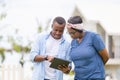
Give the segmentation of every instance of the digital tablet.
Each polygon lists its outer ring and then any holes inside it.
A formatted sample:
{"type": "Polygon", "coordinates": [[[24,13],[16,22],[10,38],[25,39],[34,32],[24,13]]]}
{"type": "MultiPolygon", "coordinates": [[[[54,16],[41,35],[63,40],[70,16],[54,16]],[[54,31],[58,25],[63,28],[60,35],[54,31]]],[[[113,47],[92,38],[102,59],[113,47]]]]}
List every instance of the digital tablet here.
{"type": "Polygon", "coordinates": [[[56,69],[58,69],[58,65],[64,65],[68,66],[70,62],[70,61],[64,59],[58,58],[55,57],[53,61],[51,62],[50,67],[56,69]]]}

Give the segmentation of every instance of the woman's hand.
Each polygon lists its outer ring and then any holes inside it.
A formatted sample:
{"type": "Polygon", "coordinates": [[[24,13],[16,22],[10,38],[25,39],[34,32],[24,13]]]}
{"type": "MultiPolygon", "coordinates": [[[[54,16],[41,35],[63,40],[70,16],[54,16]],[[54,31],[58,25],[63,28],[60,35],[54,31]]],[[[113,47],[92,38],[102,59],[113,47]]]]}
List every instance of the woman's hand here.
{"type": "Polygon", "coordinates": [[[69,73],[71,69],[71,67],[64,65],[59,65],[58,68],[60,70],[64,73],[66,74],[70,74],[69,73]]]}

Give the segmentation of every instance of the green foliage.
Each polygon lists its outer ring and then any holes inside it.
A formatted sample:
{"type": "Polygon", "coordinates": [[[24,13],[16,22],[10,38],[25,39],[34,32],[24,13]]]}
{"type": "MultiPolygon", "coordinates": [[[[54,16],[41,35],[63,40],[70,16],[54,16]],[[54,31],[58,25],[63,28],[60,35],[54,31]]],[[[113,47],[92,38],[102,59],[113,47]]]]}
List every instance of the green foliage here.
{"type": "Polygon", "coordinates": [[[15,43],[13,43],[13,50],[15,50],[17,52],[21,52],[22,48],[21,46],[15,43]]]}
{"type": "Polygon", "coordinates": [[[26,53],[30,51],[30,48],[27,46],[23,47],[22,46],[22,51],[26,52],[26,53]]]}
{"type": "MultiPolygon", "coordinates": [[[[30,51],[30,48],[28,46],[22,47],[22,46],[15,43],[13,43],[13,50],[16,51],[17,53],[24,52],[26,53],[30,51]]],[[[1,61],[2,63],[5,59],[5,53],[4,55],[5,51],[7,51],[11,52],[12,50],[8,50],[4,48],[0,47],[0,56],[2,57],[2,61],[1,61]]]]}
{"type": "MultiPolygon", "coordinates": [[[[0,14],[0,20],[3,20],[7,15],[6,11],[1,11],[0,14]]],[[[6,4],[1,2],[0,4],[0,8],[3,9],[6,7],[6,4]]]]}
{"type": "Polygon", "coordinates": [[[72,71],[74,70],[70,71],[69,75],[74,75],[74,71],[72,71]]]}
{"type": "Polygon", "coordinates": [[[4,53],[5,49],[4,48],[0,48],[0,55],[2,58],[2,62],[3,62],[5,58],[5,54],[4,53]]]}
{"type": "Polygon", "coordinates": [[[30,51],[30,48],[28,46],[24,46],[24,47],[15,43],[13,43],[13,50],[14,50],[19,53],[22,51],[22,52],[26,52],[26,53],[30,51]]]}
{"type": "Polygon", "coordinates": [[[4,48],[0,48],[0,52],[4,53],[3,52],[6,50],[4,48]]]}
{"type": "Polygon", "coordinates": [[[40,26],[38,26],[38,33],[42,32],[42,27],[40,26]]]}
{"type": "Polygon", "coordinates": [[[7,15],[6,13],[2,13],[1,15],[0,13],[0,20],[4,19],[7,15]]]}
{"type": "Polygon", "coordinates": [[[48,19],[46,23],[47,24],[44,30],[47,31],[49,29],[50,25],[49,25],[51,21],[51,19],[48,19]]]}

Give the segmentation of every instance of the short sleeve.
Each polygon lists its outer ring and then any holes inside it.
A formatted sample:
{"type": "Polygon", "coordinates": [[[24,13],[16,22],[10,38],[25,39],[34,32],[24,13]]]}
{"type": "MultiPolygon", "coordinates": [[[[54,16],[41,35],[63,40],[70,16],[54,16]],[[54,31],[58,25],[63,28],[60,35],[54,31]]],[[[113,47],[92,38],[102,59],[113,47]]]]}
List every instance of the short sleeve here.
{"type": "Polygon", "coordinates": [[[93,46],[97,49],[95,50],[99,51],[105,48],[104,42],[103,41],[99,34],[95,34],[93,37],[93,41],[92,39],[93,43],[93,46]]]}

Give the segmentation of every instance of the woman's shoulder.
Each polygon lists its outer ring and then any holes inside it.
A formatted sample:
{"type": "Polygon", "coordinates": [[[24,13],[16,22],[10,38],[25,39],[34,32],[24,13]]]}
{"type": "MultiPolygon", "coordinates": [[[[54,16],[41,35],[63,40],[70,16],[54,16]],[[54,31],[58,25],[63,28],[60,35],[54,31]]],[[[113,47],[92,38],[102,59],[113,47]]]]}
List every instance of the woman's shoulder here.
{"type": "Polygon", "coordinates": [[[92,35],[95,35],[99,33],[92,31],[91,31],[85,31],[88,33],[92,35]]]}
{"type": "Polygon", "coordinates": [[[91,31],[87,31],[86,31],[88,35],[89,33],[89,36],[94,37],[98,35],[100,35],[96,32],[91,31]]]}

